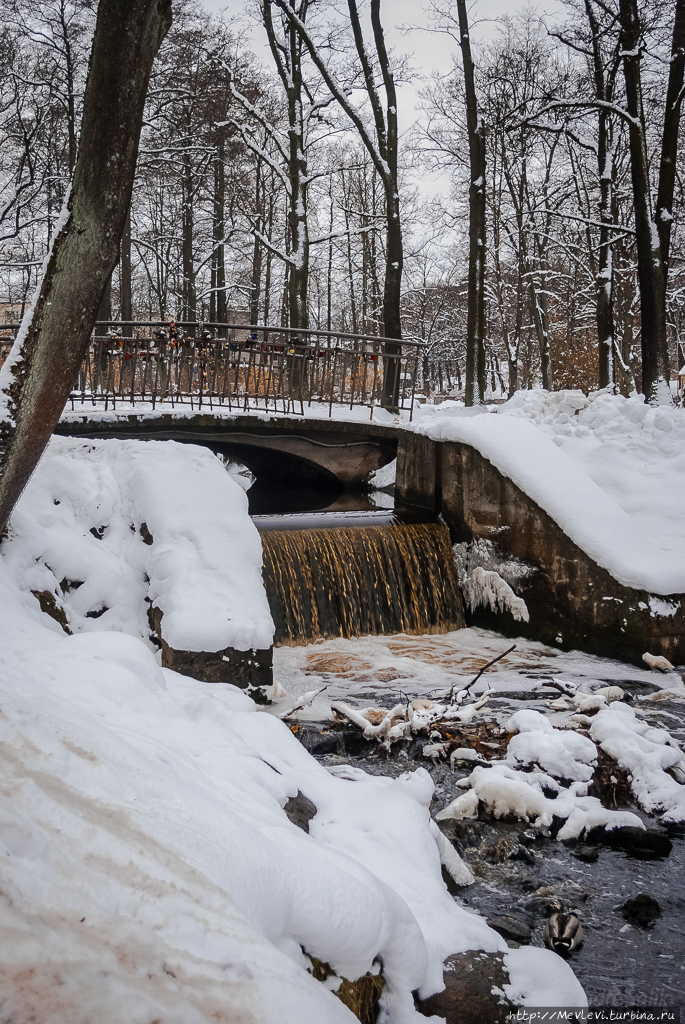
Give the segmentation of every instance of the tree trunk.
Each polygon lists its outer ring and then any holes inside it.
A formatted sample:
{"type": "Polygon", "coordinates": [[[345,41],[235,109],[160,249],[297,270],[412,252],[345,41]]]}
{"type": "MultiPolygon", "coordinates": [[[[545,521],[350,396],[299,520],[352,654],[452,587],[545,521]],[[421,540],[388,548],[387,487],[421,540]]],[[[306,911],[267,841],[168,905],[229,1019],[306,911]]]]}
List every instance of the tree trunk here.
{"type": "Polygon", "coordinates": [[[100,0],[84,102],[80,145],[65,223],[56,237],[34,309],[27,315],[11,352],[0,373],[2,403],[0,429],[0,532],[4,531],[9,516],[57,424],[86,352],[105,285],[118,259],[119,245],[131,196],[144,106],[152,63],[171,22],[171,0],[100,0]]]}
{"type": "MultiPolygon", "coordinates": [[[[259,322],[259,309],[262,272],[262,245],[255,233],[253,241],[253,248],[251,282],[249,310],[249,323],[255,325],[259,322]]],[[[255,186],[255,214],[256,227],[260,232],[264,232],[264,202],[262,184],[261,161],[258,157],[256,163],[255,186]]]]}
{"type": "MultiPolygon", "coordinates": [[[[630,120],[628,125],[631,161],[631,172],[635,217],[638,271],[641,304],[642,374],[642,390],[647,400],[653,402],[657,401],[664,384],[669,378],[666,312],[666,289],[667,255],[662,248],[660,229],[653,216],[649,172],[649,162],[641,82],[641,33],[637,0],[620,0],[619,8],[622,38],[622,49],[627,105],[630,120]]],[[[679,102],[674,113],[668,120],[671,130],[675,129],[674,146],[677,137],[679,102]]],[[[682,16],[683,0],[677,0],[676,26],[682,16]]],[[[674,66],[672,62],[669,78],[669,92],[674,66]]],[[[664,196],[664,210],[669,207],[664,196]]]]}
{"type": "MultiPolygon", "coordinates": [[[[133,317],[132,306],[132,275],[131,252],[131,219],[129,206],[126,217],[121,243],[120,268],[120,320],[125,321],[131,321],[133,317]]],[[[132,328],[124,326],[122,330],[122,337],[132,337],[132,328]]]]}
{"type": "Polygon", "coordinates": [[[671,55],[664,119],[657,199],[657,220],[665,277],[667,277],[669,260],[671,232],[673,221],[673,204],[676,174],[679,126],[685,68],[685,0],[677,0],[672,40],[671,55]]]}
{"type": "MultiPolygon", "coordinates": [[[[597,166],[600,189],[599,215],[600,223],[599,253],[595,273],[596,319],[598,342],[599,366],[599,387],[604,388],[615,384],[612,244],[614,163],[611,142],[611,120],[608,111],[600,108],[598,112],[598,129],[597,166]]],[[[615,76],[615,67],[606,74],[601,47],[601,31],[591,0],[585,0],[585,7],[592,38],[593,69],[597,99],[604,103],[612,101],[615,76]]],[[[589,227],[587,231],[590,259],[594,265],[589,227]]]]}
{"type": "Polygon", "coordinates": [[[470,406],[482,404],[485,396],[485,353],[484,349],[485,303],[484,283],[485,269],[486,196],[485,188],[486,154],[484,125],[478,114],[473,62],[470,45],[466,0],[457,0],[460,34],[460,42],[463,60],[466,102],[466,114],[469,148],[470,170],[469,209],[469,257],[467,321],[466,376],[465,405],[470,406]]]}
{"type": "Polygon", "coordinates": [[[112,317],[111,294],[111,273],[105,285],[101,299],[98,308],[96,316],[96,321],[107,322],[111,321],[112,317]]]}
{"type": "Polygon", "coordinates": [[[194,232],[193,181],[190,155],[184,152],[182,158],[182,271],[183,275],[182,290],[182,304],[181,321],[195,322],[197,315],[196,289],[194,259],[194,232]]]}

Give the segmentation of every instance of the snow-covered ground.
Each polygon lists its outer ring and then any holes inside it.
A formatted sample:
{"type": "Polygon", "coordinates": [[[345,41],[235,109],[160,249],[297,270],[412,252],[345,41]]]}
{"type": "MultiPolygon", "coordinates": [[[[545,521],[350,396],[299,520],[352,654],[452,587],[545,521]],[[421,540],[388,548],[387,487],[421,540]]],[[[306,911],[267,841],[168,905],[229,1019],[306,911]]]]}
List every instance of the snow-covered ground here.
{"type": "Polygon", "coordinates": [[[51,594],[74,632],[113,630],[148,639],[147,601],[163,611],[163,635],[168,644],[177,650],[216,651],[231,647],[241,650],[270,647],[274,628],[261,579],[262,550],[258,532],[250,520],[244,490],[219,459],[204,447],[173,442],[113,440],[88,441],[54,437],[12,515],[9,540],[2,546],[5,563],[21,589],[51,594]]]}
{"type": "Polygon", "coordinates": [[[588,397],[579,391],[546,392],[535,390],[517,392],[510,401],[494,409],[466,409],[457,401],[422,407],[415,413],[413,428],[435,439],[460,441],[471,445],[540,505],[578,546],[622,583],[660,595],[685,593],[685,410],[672,405],[646,406],[641,396],[624,397],[599,391],[588,397]]]}
{"type": "MultiPolygon", "coordinates": [[[[464,949],[507,950],[500,936],[450,897],[441,876],[441,858],[457,871],[459,858],[430,821],[433,781],[423,768],[393,779],[325,769],[306,752],[284,723],[228,684],[204,684],[160,668],[158,657],[140,636],[145,601],[139,579],[146,571],[172,614],[174,587],[194,625],[197,605],[215,630],[218,617],[206,601],[217,597],[217,550],[229,560],[221,587],[246,588],[245,615],[255,612],[251,542],[246,529],[221,540],[214,500],[219,493],[245,518],[245,495],[213,456],[166,442],[57,442],[38,469],[18,509],[0,560],[0,898],[0,988],[4,1018],[48,1024],[164,1024],[238,1020],[251,1024],[324,1024],[356,1020],[332,992],[306,971],[315,956],[349,979],[382,967],[386,985],[383,1001],[385,1024],[418,1023],[411,992],[427,995],[441,986],[443,958],[464,949]],[[40,609],[31,589],[51,589],[63,575],[82,584],[65,595],[93,590],[82,608],[71,605],[72,637],[40,609]],[[300,791],[318,808],[307,833],[290,822],[283,807],[300,791]],[[110,611],[89,619],[84,605],[107,600],[110,611]],[[143,520],[154,543],[141,540],[143,520]]],[[[507,952],[512,990],[524,1005],[585,1005],[583,992],[569,967],[553,953],[538,949],[507,952]]]]}

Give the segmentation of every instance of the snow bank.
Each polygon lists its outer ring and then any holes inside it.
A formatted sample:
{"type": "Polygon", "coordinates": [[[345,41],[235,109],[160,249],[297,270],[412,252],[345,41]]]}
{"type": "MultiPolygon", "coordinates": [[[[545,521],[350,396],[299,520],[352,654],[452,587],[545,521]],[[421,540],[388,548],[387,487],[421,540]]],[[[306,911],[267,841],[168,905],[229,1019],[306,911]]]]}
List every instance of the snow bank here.
{"type": "Polygon", "coordinates": [[[0,927],[4,981],[1,991],[21,1009],[65,992],[66,1005],[78,1007],[82,1016],[53,1019],[85,1019],[84,1006],[101,1021],[142,1021],[149,1010],[179,1022],[210,1020],[214,1012],[266,1021],[351,1020],[337,1000],[305,974],[301,946],[351,978],[369,969],[375,957],[382,956],[399,1020],[409,1019],[410,989],[437,977],[444,944],[501,946],[481,920],[458,910],[443,887],[437,846],[430,832],[427,806],[433,787],[423,771],[396,781],[333,778],[309,756],[282,722],[255,711],[254,703],[230,686],[202,684],[159,669],[152,654],[136,638],[115,633],[66,637],[43,626],[30,598],[14,590],[0,566],[3,610],[1,692],[3,889],[12,904],[0,927]],[[300,789],[316,802],[320,810],[311,837],[289,823],[281,807],[300,789]],[[21,990],[21,974],[39,967],[41,983],[29,992],[21,990]],[[426,942],[411,903],[429,934],[426,942]]]}
{"type": "Polygon", "coordinates": [[[679,747],[666,730],[651,727],[644,720],[638,719],[633,709],[621,702],[612,702],[607,709],[600,710],[592,720],[590,735],[612,757],[631,774],[631,789],[643,807],[650,812],[665,812],[663,818],[665,822],[685,822],[685,787],[677,782],[666,770],[678,767],[685,772],[685,760],[679,747]]]}
{"type": "Polygon", "coordinates": [[[273,626],[261,577],[262,548],[259,536],[247,513],[247,497],[216,456],[205,448],[168,441],[80,440],[54,437],[12,516],[10,538],[2,547],[6,564],[21,589],[52,593],[74,632],[116,630],[147,639],[150,631],[146,613],[146,598],[162,610],[164,639],[177,650],[215,651],[230,647],[242,650],[271,646],[273,626]]]}
{"type": "Polygon", "coordinates": [[[462,442],[471,445],[542,507],[575,543],[623,584],[662,595],[685,593],[685,528],[682,512],[685,495],[685,410],[669,406],[647,407],[640,396],[624,397],[600,392],[587,397],[578,391],[545,392],[537,390],[518,392],[494,414],[485,409],[466,409],[455,403],[420,407],[410,428],[437,440],[462,442]]]}
{"type": "Polygon", "coordinates": [[[548,828],[556,817],[566,821],[556,836],[560,840],[578,838],[583,832],[602,825],[608,830],[625,826],[644,827],[640,818],[631,812],[609,810],[603,807],[599,799],[587,796],[587,783],[573,782],[567,790],[559,786],[551,776],[538,770],[523,772],[512,768],[501,762],[491,762],[488,767],[477,766],[471,775],[460,781],[458,785],[471,788],[454,800],[435,817],[440,820],[476,818],[480,803],[496,819],[507,817],[534,822],[536,827],[548,828]],[[557,793],[553,798],[545,794],[550,790],[557,793]]]}
{"type": "MultiPolygon", "coordinates": [[[[440,987],[443,957],[467,949],[506,950],[503,939],[448,895],[439,870],[445,842],[429,816],[434,784],[423,768],[393,779],[343,767],[330,772],[313,760],[281,720],[258,711],[251,698],[228,684],[205,684],[159,668],[155,654],[123,628],[66,635],[12,579],[31,568],[25,551],[37,552],[39,573],[71,571],[64,538],[81,536],[91,547],[75,546],[87,587],[92,574],[104,582],[117,554],[135,571],[160,541],[132,546],[136,512],[163,541],[167,509],[135,477],[145,468],[127,442],[102,442],[91,449],[110,456],[91,459],[60,455],[58,441],[33,481],[0,564],[0,745],[0,900],[0,985],[5,1013],[18,1020],[38,1019],[57,1024],[149,1024],[204,1024],[221,1019],[256,1024],[341,1024],[355,1020],[331,991],[307,974],[308,954],[329,962],[339,975],[352,979],[381,965],[387,985],[383,1000],[383,1024],[418,1024],[412,991],[427,995],[440,987]],[[306,833],[290,821],[283,807],[300,792],[318,809],[306,833]],[[99,541],[85,527],[109,526],[99,541]]],[[[535,964],[512,968],[512,983],[536,1000],[535,964]]],[[[578,985],[564,964],[556,996],[562,1006],[578,985]]],[[[126,620],[126,577],[121,578],[112,609],[122,627],[126,620]]],[[[184,459],[205,461],[205,455],[185,449],[170,461],[176,472],[184,459]]],[[[540,986],[545,986],[546,956],[539,950],[540,986]]],[[[148,480],[166,486],[152,465],[148,480]]],[[[161,467],[170,450],[159,444],[161,467]]],[[[224,473],[229,493],[241,493],[224,473]]],[[[190,534],[186,519],[180,537],[190,534]]]]}

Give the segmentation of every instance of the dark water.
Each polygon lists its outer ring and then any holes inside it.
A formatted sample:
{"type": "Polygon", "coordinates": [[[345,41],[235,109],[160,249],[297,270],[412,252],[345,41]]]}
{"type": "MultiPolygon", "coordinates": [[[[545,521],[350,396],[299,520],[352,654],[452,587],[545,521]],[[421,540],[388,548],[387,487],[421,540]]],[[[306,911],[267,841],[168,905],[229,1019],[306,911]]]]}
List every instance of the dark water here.
{"type": "MultiPolygon", "coordinates": [[[[532,928],[531,945],[544,946],[543,926],[552,903],[577,913],[586,932],[583,946],[571,955],[570,964],[585,989],[590,1006],[656,1006],[685,1008],[685,828],[671,828],[672,849],[668,857],[643,861],[605,844],[567,844],[541,836],[525,822],[475,821],[444,823],[444,830],[476,875],[476,883],[455,892],[454,899],[486,916],[507,914],[532,928]],[[657,900],[662,916],[646,929],[627,924],[620,910],[624,903],[642,892],[657,900]],[[528,852],[527,859],[506,859],[506,851],[524,846],[528,852]],[[597,853],[595,862],[580,859],[577,855],[593,857],[597,853]]],[[[458,795],[457,780],[467,774],[444,764],[431,765],[421,755],[422,740],[395,756],[383,758],[376,747],[352,733],[338,740],[338,753],[316,753],[317,734],[299,736],[323,764],[354,764],[372,774],[397,775],[423,765],[431,774],[436,785],[433,814],[458,795]]],[[[666,699],[648,720],[667,729],[681,741],[685,733],[683,706],[666,699]]],[[[526,704],[522,693],[514,703],[511,695],[499,695],[496,704],[507,714],[526,704]]],[[[651,828],[662,826],[633,804],[630,808],[651,828]]],[[[631,682],[621,682],[629,691],[631,682]]]]}

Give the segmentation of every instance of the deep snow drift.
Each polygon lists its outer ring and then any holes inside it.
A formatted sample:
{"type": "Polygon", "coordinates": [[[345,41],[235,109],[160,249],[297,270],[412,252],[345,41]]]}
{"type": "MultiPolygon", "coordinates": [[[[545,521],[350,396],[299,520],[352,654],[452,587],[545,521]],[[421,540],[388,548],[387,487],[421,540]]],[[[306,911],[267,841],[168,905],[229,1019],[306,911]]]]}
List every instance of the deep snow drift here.
{"type": "MultiPolygon", "coordinates": [[[[415,413],[413,428],[437,440],[459,441],[470,444],[541,506],[576,544],[623,584],[661,595],[685,593],[685,410],[668,405],[654,407],[646,405],[641,396],[624,397],[601,392],[585,396],[581,391],[532,391],[520,391],[494,412],[484,408],[465,409],[461,403],[447,402],[437,406],[421,406],[415,413]]],[[[658,614],[673,614],[675,607],[662,602],[658,614]]]]}
{"type": "Polygon", "coordinates": [[[51,593],[74,632],[108,629],[148,638],[147,600],[162,610],[164,639],[176,650],[215,651],[231,646],[239,650],[270,647],[274,629],[261,579],[261,541],[249,517],[244,489],[207,448],[168,441],[84,440],[54,437],[12,515],[10,540],[2,547],[6,563],[21,589],[51,593]]]}
{"type": "MultiPolygon", "coordinates": [[[[245,586],[245,609],[254,610],[258,583],[245,529],[222,541],[212,495],[234,496],[236,513],[244,519],[244,496],[217,459],[171,443],[102,442],[83,458],[64,442],[56,442],[27,491],[0,560],[0,891],[0,988],[3,1012],[22,1024],[34,1018],[45,1024],[136,1024],[226,1021],[272,1024],[321,1024],[356,1020],[328,988],[307,974],[308,954],[330,963],[339,975],[354,978],[381,965],[386,981],[383,1021],[394,1024],[426,1020],[414,1013],[412,990],[427,994],[441,987],[443,957],[464,949],[506,950],[503,939],[450,897],[441,876],[441,839],[428,813],[434,785],[423,768],[394,779],[370,776],[358,770],[330,772],[311,758],[285,725],[229,684],[203,684],[159,668],[158,657],[136,633],[143,618],[130,582],[146,571],[160,596],[178,594],[164,612],[182,608],[200,631],[194,600],[207,615],[204,586],[217,598],[213,544],[224,543],[230,594],[245,586]],[[110,610],[94,620],[74,608],[71,637],[41,611],[30,591],[53,583],[47,574],[83,582],[69,596],[92,584],[89,601],[108,601],[110,610]],[[318,807],[307,834],[291,823],[282,808],[300,790],[318,807]],[[154,544],[137,540],[143,515],[154,544]],[[187,511],[205,504],[197,519],[187,511]]],[[[582,990],[568,966],[551,952],[536,949],[507,952],[512,988],[524,1004],[586,1005],[582,990]]]]}

